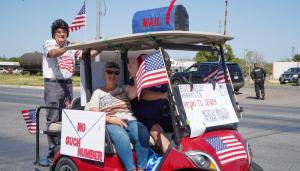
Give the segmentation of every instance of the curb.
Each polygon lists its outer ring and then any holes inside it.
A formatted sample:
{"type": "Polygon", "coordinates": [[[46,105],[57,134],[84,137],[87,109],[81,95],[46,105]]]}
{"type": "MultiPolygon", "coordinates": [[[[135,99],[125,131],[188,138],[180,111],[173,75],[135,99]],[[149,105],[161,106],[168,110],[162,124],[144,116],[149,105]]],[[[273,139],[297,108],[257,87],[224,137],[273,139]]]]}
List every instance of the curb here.
{"type": "MultiPolygon", "coordinates": [[[[21,85],[0,85],[0,87],[11,88],[20,88],[35,89],[44,89],[44,87],[42,86],[35,86],[21,85]]],[[[80,87],[73,87],[74,90],[80,90],[80,87]]]]}

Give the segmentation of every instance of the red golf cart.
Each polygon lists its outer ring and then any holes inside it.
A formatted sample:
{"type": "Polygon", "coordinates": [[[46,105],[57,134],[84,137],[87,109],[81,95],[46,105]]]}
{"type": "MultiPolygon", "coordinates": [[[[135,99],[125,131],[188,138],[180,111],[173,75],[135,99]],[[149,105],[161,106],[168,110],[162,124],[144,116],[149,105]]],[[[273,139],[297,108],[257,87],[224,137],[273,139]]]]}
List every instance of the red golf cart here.
{"type": "MultiPolygon", "coordinates": [[[[173,131],[168,133],[170,138],[171,144],[166,153],[162,155],[162,159],[158,165],[157,170],[188,170],[235,171],[262,170],[257,164],[252,161],[252,154],[251,149],[248,143],[239,133],[237,129],[238,123],[221,124],[210,127],[206,127],[205,131],[199,135],[194,137],[190,136],[192,131],[189,123],[179,90],[178,85],[174,85],[169,93],[169,104],[171,111],[171,116],[173,131]],[[235,141],[241,150],[232,153],[220,154],[220,149],[228,148],[228,151],[236,149],[229,148],[225,141],[235,141]],[[244,155],[235,155],[240,153],[244,155]]],[[[127,64],[128,58],[136,56],[142,53],[149,53],[154,50],[161,49],[166,52],[170,50],[183,51],[207,51],[219,55],[222,62],[223,67],[225,67],[225,57],[223,47],[225,42],[233,38],[219,34],[202,32],[178,31],[159,31],[157,32],[139,33],[116,37],[103,40],[97,40],[68,47],[70,49],[79,49],[84,51],[81,66],[81,98],[72,102],[72,108],[78,110],[83,110],[84,106],[90,99],[93,91],[101,86],[101,75],[105,62],[113,60],[121,64],[121,72],[122,78],[119,84],[127,84],[129,79],[127,68],[127,64]],[[95,49],[101,52],[100,57],[91,60],[89,53],[90,49],[95,49]]],[[[79,171],[123,170],[123,167],[115,151],[107,130],[105,133],[105,149],[104,162],[99,162],[61,154],[59,143],[57,146],[54,157],[49,166],[50,170],[61,171],[67,170],[74,171],[81,170],[79,171]]],[[[224,72],[225,80],[230,102],[236,115],[240,116],[240,109],[234,96],[234,92],[230,81],[224,72]]],[[[36,134],[36,158],[35,165],[40,166],[45,165],[40,161],[39,146],[39,134],[36,134]]],[[[58,122],[48,131],[43,133],[60,135],[60,127],[58,122]]],[[[49,109],[49,107],[39,107],[37,113],[37,127],[39,130],[39,117],[41,109],[49,109]]],[[[171,62],[167,53],[162,53],[166,63],[171,62]]],[[[191,89],[196,85],[190,84],[191,89]]]]}

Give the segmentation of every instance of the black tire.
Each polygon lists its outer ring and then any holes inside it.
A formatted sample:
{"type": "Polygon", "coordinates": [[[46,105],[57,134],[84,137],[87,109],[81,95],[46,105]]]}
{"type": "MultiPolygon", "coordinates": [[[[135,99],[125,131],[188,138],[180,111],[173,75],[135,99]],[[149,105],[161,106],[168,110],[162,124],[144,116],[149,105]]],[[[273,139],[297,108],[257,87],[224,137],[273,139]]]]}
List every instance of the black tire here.
{"type": "Polygon", "coordinates": [[[285,84],[285,82],[280,82],[280,84],[285,84]]]}
{"type": "Polygon", "coordinates": [[[264,171],[263,168],[256,163],[252,161],[250,164],[250,168],[249,171],[264,171]]]}
{"type": "Polygon", "coordinates": [[[297,81],[297,86],[300,86],[300,78],[298,78],[297,81]]]}
{"type": "Polygon", "coordinates": [[[235,88],[234,90],[235,92],[239,92],[239,89],[241,88],[235,88]]]}
{"type": "Polygon", "coordinates": [[[176,79],[174,80],[173,81],[173,85],[177,85],[181,84],[181,81],[177,79],[176,79]]]}
{"type": "Polygon", "coordinates": [[[78,169],[74,162],[70,159],[65,157],[62,157],[58,162],[55,168],[55,171],[78,171],[78,169]]]}

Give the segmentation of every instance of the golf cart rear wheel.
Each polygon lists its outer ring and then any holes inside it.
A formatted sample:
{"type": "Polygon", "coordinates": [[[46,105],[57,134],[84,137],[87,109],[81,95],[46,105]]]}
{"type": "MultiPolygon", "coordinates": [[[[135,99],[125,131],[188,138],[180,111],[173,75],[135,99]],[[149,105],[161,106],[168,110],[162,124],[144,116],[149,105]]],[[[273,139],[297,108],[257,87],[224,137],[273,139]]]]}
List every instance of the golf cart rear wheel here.
{"type": "Polygon", "coordinates": [[[249,171],[263,171],[263,168],[256,163],[252,161],[250,164],[250,168],[249,171]]]}
{"type": "Polygon", "coordinates": [[[55,168],[55,171],[78,171],[78,170],[75,164],[71,159],[64,157],[62,157],[58,162],[55,168]]]}

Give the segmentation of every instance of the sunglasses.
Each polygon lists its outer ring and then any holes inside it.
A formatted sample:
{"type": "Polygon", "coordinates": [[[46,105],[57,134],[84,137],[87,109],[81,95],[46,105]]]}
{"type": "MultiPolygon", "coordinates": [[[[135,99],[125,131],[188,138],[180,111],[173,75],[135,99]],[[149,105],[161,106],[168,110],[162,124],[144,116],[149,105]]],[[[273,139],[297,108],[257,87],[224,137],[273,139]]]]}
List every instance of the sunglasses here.
{"type": "Polygon", "coordinates": [[[115,75],[119,75],[121,73],[118,71],[105,71],[106,73],[110,75],[114,74],[115,75]]]}

